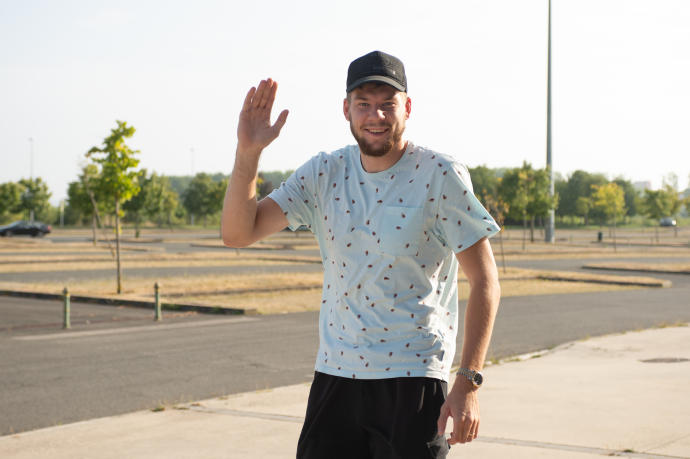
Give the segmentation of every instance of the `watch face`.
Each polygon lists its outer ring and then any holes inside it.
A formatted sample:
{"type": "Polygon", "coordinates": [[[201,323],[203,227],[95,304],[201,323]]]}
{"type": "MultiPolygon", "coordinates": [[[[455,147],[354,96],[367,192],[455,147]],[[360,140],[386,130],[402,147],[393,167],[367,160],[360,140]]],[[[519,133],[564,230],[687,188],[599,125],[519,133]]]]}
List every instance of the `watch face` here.
{"type": "Polygon", "coordinates": [[[473,381],[476,386],[481,386],[483,382],[483,375],[480,373],[478,372],[474,374],[473,381]]]}

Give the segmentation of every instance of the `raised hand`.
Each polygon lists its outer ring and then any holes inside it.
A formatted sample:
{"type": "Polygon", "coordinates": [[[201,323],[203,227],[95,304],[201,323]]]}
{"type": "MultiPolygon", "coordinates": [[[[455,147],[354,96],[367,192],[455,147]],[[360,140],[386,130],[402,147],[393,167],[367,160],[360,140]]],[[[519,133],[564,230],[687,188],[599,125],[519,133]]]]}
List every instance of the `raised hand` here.
{"type": "Polygon", "coordinates": [[[252,87],[247,94],[240,114],[238,126],[238,151],[244,154],[257,155],[277,137],[286,121],[288,114],[288,110],[283,110],[278,117],[275,124],[271,125],[270,120],[271,112],[277,90],[278,84],[270,78],[260,82],[257,88],[252,87]]]}

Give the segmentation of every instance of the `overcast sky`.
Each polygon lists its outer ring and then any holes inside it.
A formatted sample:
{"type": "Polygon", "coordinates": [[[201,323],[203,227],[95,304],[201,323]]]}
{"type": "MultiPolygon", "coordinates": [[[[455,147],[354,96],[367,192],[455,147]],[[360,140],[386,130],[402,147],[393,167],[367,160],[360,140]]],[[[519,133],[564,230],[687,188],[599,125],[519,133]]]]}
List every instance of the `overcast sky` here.
{"type": "MultiPolygon", "coordinates": [[[[66,196],[67,183],[76,179],[88,148],[100,144],[120,118],[138,129],[129,144],[140,151],[141,166],[161,174],[177,175],[201,172],[232,172],[238,113],[248,88],[269,75],[280,83],[274,111],[290,108],[290,117],[279,138],[263,153],[261,170],[292,170],[320,151],[330,151],[354,142],[341,112],[347,67],[351,60],[376,48],[398,56],[405,63],[413,106],[406,137],[415,142],[455,156],[470,166],[517,167],[525,160],[540,168],[545,165],[547,0],[349,1],[84,1],[0,0],[0,183],[31,176],[31,141],[34,152],[33,175],[48,181],[55,203],[66,196]]],[[[660,185],[664,174],[677,173],[681,188],[688,185],[690,158],[690,0],[552,0],[554,170],[565,175],[579,169],[660,185]]]]}

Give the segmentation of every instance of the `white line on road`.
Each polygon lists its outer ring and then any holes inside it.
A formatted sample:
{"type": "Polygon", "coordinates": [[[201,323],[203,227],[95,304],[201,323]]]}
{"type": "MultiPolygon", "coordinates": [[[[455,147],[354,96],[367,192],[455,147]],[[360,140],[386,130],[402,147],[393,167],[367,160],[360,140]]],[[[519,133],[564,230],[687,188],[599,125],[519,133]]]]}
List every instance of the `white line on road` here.
{"type": "Polygon", "coordinates": [[[216,320],[208,320],[180,323],[151,325],[147,326],[129,327],[99,330],[81,331],[71,332],[73,331],[67,331],[60,333],[55,333],[39,335],[17,336],[12,339],[29,341],[84,337],[106,335],[110,335],[146,331],[161,331],[175,329],[208,326],[220,325],[251,322],[258,320],[254,318],[240,317],[232,318],[216,320]]]}

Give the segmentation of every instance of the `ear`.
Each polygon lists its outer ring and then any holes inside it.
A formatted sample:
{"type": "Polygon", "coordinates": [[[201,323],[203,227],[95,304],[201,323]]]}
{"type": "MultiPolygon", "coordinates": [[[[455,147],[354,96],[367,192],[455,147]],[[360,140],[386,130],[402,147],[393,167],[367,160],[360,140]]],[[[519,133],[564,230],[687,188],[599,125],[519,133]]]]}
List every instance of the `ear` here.
{"type": "Polygon", "coordinates": [[[411,112],[411,107],[412,105],[411,98],[408,96],[405,103],[405,114],[406,112],[405,118],[406,120],[409,119],[411,112]]]}
{"type": "Polygon", "coordinates": [[[348,98],[345,98],[343,102],[343,111],[345,118],[348,122],[350,121],[349,108],[349,103],[348,98]]]}

